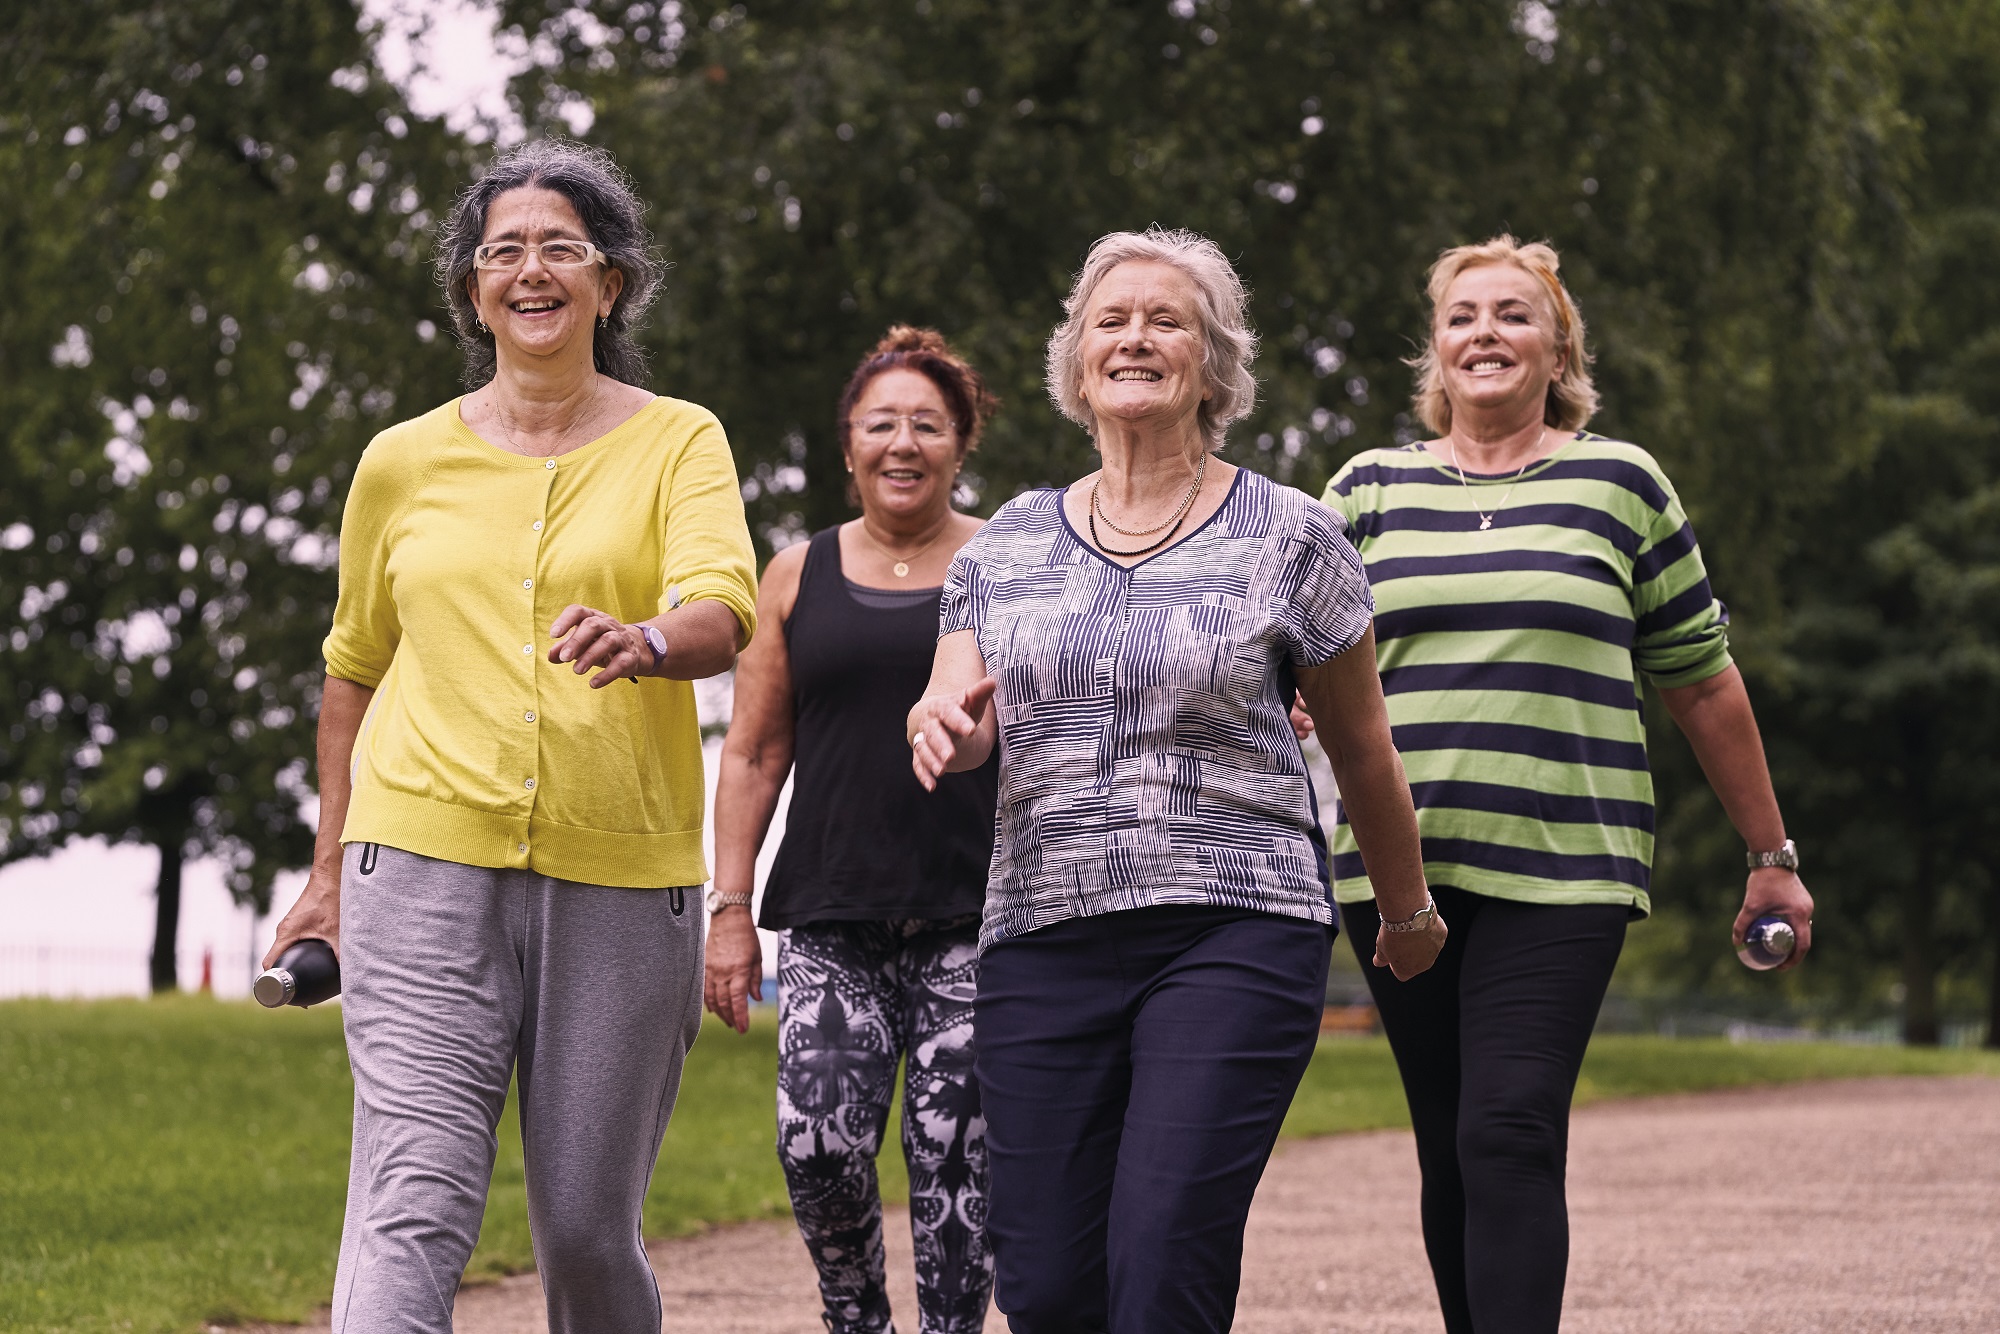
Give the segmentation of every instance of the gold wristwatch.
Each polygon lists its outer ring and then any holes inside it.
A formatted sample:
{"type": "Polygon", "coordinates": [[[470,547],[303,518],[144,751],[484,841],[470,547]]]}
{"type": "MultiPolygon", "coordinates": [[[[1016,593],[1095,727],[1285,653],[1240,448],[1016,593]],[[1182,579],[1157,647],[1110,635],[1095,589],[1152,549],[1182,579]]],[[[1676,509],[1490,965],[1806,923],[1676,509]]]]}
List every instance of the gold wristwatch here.
{"type": "Polygon", "coordinates": [[[1798,851],[1795,842],[1788,837],[1776,851],[1746,853],[1746,861],[1749,869],[1780,868],[1796,872],[1799,865],[1798,851]]]}

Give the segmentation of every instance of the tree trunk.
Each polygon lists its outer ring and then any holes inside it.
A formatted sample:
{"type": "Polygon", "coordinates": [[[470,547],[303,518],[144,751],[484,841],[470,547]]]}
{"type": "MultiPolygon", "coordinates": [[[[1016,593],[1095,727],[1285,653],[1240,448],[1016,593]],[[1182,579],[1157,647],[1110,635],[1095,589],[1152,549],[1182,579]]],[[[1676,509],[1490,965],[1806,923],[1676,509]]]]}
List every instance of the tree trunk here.
{"type": "Polygon", "coordinates": [[[1934,944],[1932,940],[1936,890],[1935,860],[1927,846],[1919,854],[1915,875],[1904,887],[1902,898],[1902,980],[1904,988],[1903,1041],[1910,1046],[1939,1046],[1940,1040],[1934,944]]]}
{"type": "MultiPolygon", "coordinates": [[[[1993,968],[1989,978],[1988,1016],[1983,1046],[1990,1050],[2000,1050],[2000,930],[1989,930],[1988,939],[1995,942],[1993,968]]],[[[1989,887],[1991,902],[1991,920],[1995,927],[2000,927],[2000,864],[1989,863],[1989,887]]]]}
{"type": "Polygon", "coordinates": [[[176,835],[159,840],[156,846],[160,858],[156,891],[156,929],[150,964],[151,990],[156,993],[176,991],[178,987],[176,956],[181,899],[183,856],[181,839],[176,835]]]}

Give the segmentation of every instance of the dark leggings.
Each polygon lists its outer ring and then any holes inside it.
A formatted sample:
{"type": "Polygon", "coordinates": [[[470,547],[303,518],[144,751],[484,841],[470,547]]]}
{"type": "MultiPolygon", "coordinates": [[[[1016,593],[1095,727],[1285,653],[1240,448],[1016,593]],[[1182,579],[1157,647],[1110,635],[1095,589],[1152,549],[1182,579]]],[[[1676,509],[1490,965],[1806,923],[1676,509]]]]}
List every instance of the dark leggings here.
{"type": "Polygon", "coordinates": [[[1432,891],[1451,935],[1434,968],[1401,984],[1370,962],[1380,918],[1373,902],[1341,905],[1345,926],[1368,979],[1400,1070],[1412,1116],[1422,1174],[1422,1217],[1425,1239],[1448,1334],[1554,1334],[1559,1325],[1569,1246],[1565,1180],[1569,1108],[1579,1068],[1624,937],[1629,911],[1621,905],[1538,906],[1436,886],[1432,891]]]}

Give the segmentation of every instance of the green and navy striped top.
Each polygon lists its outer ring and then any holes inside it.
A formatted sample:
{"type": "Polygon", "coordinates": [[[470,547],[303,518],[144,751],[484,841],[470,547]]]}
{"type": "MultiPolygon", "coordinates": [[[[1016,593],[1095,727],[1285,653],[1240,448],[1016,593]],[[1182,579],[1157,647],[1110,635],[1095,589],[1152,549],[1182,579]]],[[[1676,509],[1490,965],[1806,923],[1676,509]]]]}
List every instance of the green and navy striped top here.
{"type": "MultiPolygon", "coordinates": [[[[1639,675],[1667,688],[1697,683],[1727,668],[1726,611],[1712,594],[1695,537],[1673,488],[1652,456],[1637,447],[1580,431],[1573,441],[1519,475],[1461,475],[1423,445],[1363,452],[1336,474],[1323,499],[1348,519],[1376,600],[1377,654],[1394,737],[1408,771],[1429,881],[1503,898],[1556,904],[1619,903],[1647,913],[1654,834],[1653,792],[1645,746],[1639,675]],[[1479,511],[1497,505],[1491,529],[1481,532],[1479,511]]],[[[1367,900],[1373,894],[1343,810],[1334,829],[1334,891],[1339,901],[1367,900]]]]}

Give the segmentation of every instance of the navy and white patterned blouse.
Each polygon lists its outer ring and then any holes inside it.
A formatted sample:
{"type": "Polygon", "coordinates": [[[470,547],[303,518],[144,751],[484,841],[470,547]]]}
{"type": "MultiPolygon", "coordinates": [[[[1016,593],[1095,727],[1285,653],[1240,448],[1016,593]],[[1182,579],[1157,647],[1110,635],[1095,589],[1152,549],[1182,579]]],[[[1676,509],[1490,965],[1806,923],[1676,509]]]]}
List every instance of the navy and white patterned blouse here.
{"type": "Polygon", "coordinates": [[[995,701],[1002,751],[998,824],[980,948],[1056,922],[1151,905],[1210,905],[1252,909],[1330,924],[1335,920],[1309,777],[1288,717],[1297,667],[1319,665],[1356,645],[1370,624],[1373,604],[1362,567],[1340,516],[1300,492],[1241,470],[1221,508],[1193,534],[1128,569],[1105,559],[1078,536],[1062,512],[1062,490],[1030,491],[1008,502],[954,559],[943,590],[940,635],[971,628],[998,689],[995,701]]]}

